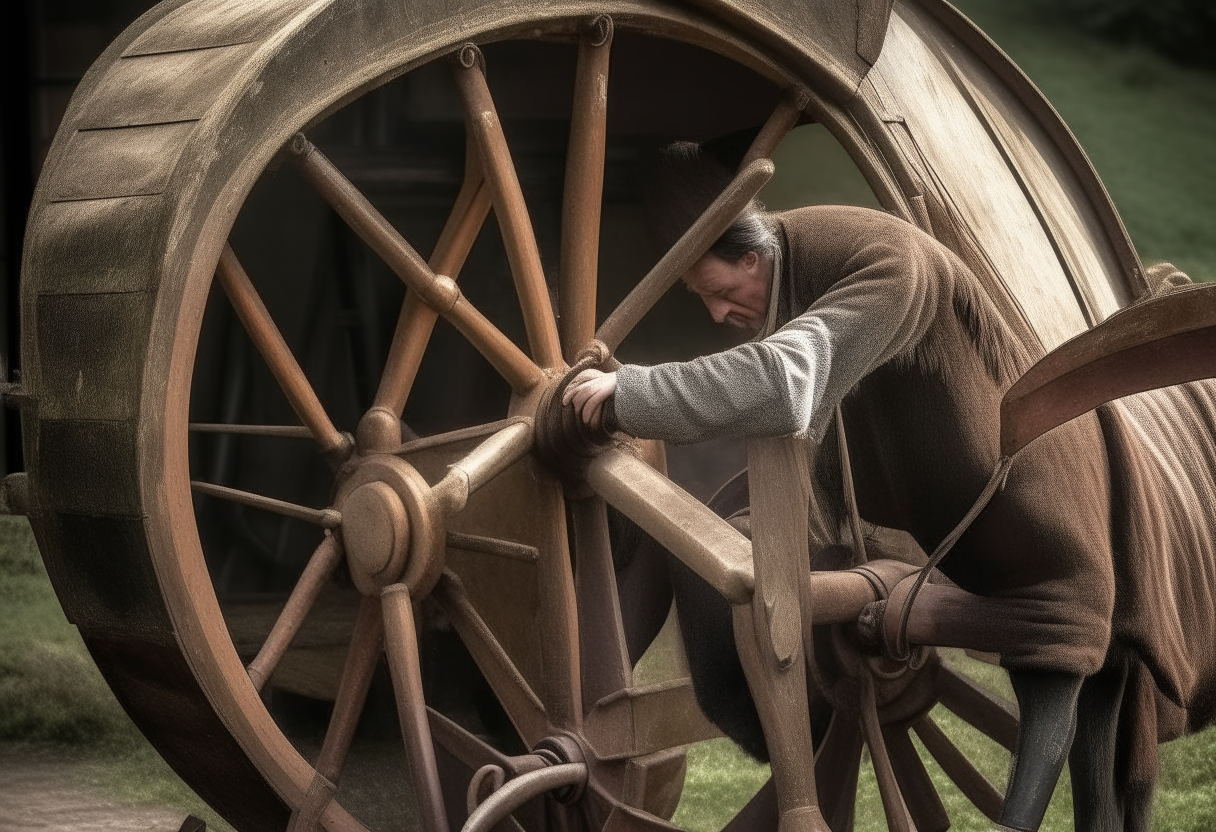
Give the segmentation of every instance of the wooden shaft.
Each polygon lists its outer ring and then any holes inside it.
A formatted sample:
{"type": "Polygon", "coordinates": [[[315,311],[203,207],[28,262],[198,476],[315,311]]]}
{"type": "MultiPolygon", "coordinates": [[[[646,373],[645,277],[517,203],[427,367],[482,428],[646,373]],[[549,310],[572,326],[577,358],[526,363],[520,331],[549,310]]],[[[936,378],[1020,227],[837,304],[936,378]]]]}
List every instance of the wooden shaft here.
{"type": "Polygon", "coordinates": [[[333,535],[327,533],[322,542],[312,555],[258,653],[246,669],[254,686],[260,693],[266,681],[273,673],[342,556],[342,551],[333,535]]]}
{"type": "Polygon", "coordinates": [[[251,425],[216,423],[189,423],[188,429],[192,432],[203,433],[223,433],[230,434],[309,439],[313,437],[312,431],[308,427],[289,425],[284,426],[276,425],[251,425]]]}
{"type": "Polygon", "coordinates": [[[771,157],[784,137],[795,127],[803,111],[810,102],[810,97],[805,91],[797,88],[791,88],[783,94],[778,104],[753,141],[740,164],[741,169],[756,160],[771,157]]]}
{"type": "MultiPolygon", "coordinates": [[[[407,296],[403,304],[373,406],[386,409],[400,417],[407,401],[438,316],[435,310],[418,299],[413,290],[407,288],[407,296]]],[[[432,273],[456,279],[490,210],[490,192],[478,173],[473,195],[466,200],[461,198],[469,186],[467,178],[429,263],[432,273]]]]}
{"type": "Polygon", "coordinates": [[[341,523],[341,513],[333,509],[315,509],[242,490],[199,481],[191,481],[192,490],[201,494],[290,517],[329,529],[338,527],[341,523]]]}
{"type": "Polygon", "coordinates": [[[466,122],[475,140],[493,196],[493,201],[521,307],[532,355],[539,365],[548,368],[561,366],[561,352],[556,323],[533,229],[510,153],[483,70],[480,50],[468,44],[461,51],[454,70],[457,83],[466,110],[466,122]]]}
{"type": "Polygon", "coordinates": [[[871,584],[859,573],[848,571],[811,572],[809,583],[809,593],[814,611],[815,625],[855,623],[865,605],[878,600],[871,584]]]}
{"type": "Polygon", "coordinates": [[[446,535],[446,548],[489,555],[495,557],[527,563],[535,563],[539,557],[539,551],[536,547],[502,539],[448,531],[446,535]]]}
{"type": "Polygon", "coordinates": [[[915,832],[890,761],[878,716],[873,679],[867,671],[861,674],[861,722],[877,781],[889,832],[915,832]]]}
{"type": "Polygon", "coordinates": [[[446,569],[431,596],[436,600],[472,657],[523,741],[530,747],[546,736],[549,729],[544,706],[473,605],[458,576],[446,569]]]}
{"type": "Polygon", "coordinates": [[[854,552],[854,565],[865,563],[868,559],[865,547],[854,483],[851,459],[841,406],[835,407],[835,421],[837,432],[839,465],[841,469],[843,491],[849,526],[854,552]]]}
{"type": "Polygon", "coordinates": [[[320,401],[231,247],[226,243],[217,266],[217,275],[238,317],[301,421],[307,426],[325,453],[336,452],[346,444],[346,439],[333,424],[320,401]]]}
{"type": "Polygon", "coordinates": [[[562,347],[567,362],[573,364],[579,351],[593,339],[595,330],[599,237],[603,189],[607,120],[607,90],[612,34],[611,18],[602,15],[580,39],[566,167],[562,219],[559,297],[559,324],[562,347]]]}
{"type": "Polygon", "coordinates": [[[803,616],[800,594],[804,573],[809,571],[807,516],[810,483],[804,451],[787,438],[764,438],[748,440],[748,461],[755,590],[749,603],[734,606],[734,629],[739,656],[760,719],[770,757],[777,796],[780,832],[799,830],[828,832],[818,804],[803,642],[803,616]]]}
{"type": "Polygon", "coordinates": [[[637,524],[734,604],[746,603],[750,600],[754,583],[750,542],[736,529],[695,498],[632,454],[612,447],[594,459],[587,470],[587,481],[596,492],[637,524]]]}
{"type": "Polygon", "coordinates": [[[423,832],[447,832],[448,824],[423,692],[420,661],[412,604],[408,587],[403,584],[393,584],[384,589],[381,596],[383,607],[386,652],[392,678],[401,729],[423,832]]]}
{"type": "Polygon", "coordinates": [[[852,829],[863,744],[860,722],[857,714],[837,709],[832,712],[831,722],[816,752],[816,784],[822,813],[832,830],[852,829]]]}
{"type": "Polygon", "coordinates": [[[374,672],[381,653],[382,629],[379,598],[364,597],[358,612],[333,711],[323,744],[315,766],[317,772],[333,783],[337,783],[363,709],[374,672]]]}
{"type": "Polygon", "coordinates": [[[597,702],[609,695],[630,688],[633,679],[610,545],[606,505],[600,497],[569,501],[567,505],[576,570],[575,581],[578,604],[582,688],[584,714],[589,714],[597,702]]]}
{"type": "Polygon", "coordinates": [[[596,338],[614,352],[642,318],[653,306],[709,248],[739,215],[773,175],[773,163],[766,159],[758,159],[740,171],[727,187],[605,320],[596,333],[596,338]]]}
{"type": "Polygon", "coordinates": [[[447,515],[462,510],[471,494],[529,453],[533,443],[532,423],[529,419],[512,423],[483,441],[460,460],[449,467],[448,473],[433,489],[433,494],[447,515]]]}
{"type": "Polygon", "coordinates": [[[912,820],[915,832],[946,832],[952,824],[938,793],[913,743],[905,726],[897,724],[884,729],[883,733],[895,778],[912,820]]]}
{"type": "Polygon", "coordinates": [[[451,277],[436,275],[409,244],[352,183],[313,145],[298,135],[292,149],[301,172],[322,197],[420,299],[454,325],[495,368],[518,393],[528,392],[542,377],[540,369],[507,337],[465,300],[451,277]]]}

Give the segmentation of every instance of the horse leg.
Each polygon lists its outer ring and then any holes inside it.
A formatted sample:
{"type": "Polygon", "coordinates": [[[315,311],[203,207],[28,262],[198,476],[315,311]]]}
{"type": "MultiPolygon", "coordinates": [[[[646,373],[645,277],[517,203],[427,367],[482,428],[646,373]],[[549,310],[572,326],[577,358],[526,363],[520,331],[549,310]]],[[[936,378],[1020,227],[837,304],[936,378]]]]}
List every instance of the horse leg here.
{"type": "Polygon", "coordinates": [[[1054,671],[1012,670],[1010,679],[1019,705],[1021,720],[1011,767],[1009,782],[1000,820],[1003,827],[1024,832],[1033,832],[1039,828],[1069,751],[1076,725],[1076,706],[1083,679],[1080,675],[1054,671]]]}
{"type": "Polygon", "coordinates": [[[1158,744],[1159,732],[1157,703],[1158,689],[1147,667],[1136,659],[1130,671],[1120,714],[1115,774],[1117,790],[1122,795],[1124,811],[1124,832],[1148,832],[1151,825],[1154,794],[1159,770],[1158,744]]]}
{"type": "Polygon", "coordinates": [[[1082,687],[1078,702],[1078,721],[1076,734],[1069,757],[1074,807],[1074,821],[1076,832],[1113,832],[1124,828],[1124,802],[1115,778],[1119,741],[1120,713],[1127,687],[1128,667],[1124,660],[1105,668],[1087,679],[1082,687]]]}

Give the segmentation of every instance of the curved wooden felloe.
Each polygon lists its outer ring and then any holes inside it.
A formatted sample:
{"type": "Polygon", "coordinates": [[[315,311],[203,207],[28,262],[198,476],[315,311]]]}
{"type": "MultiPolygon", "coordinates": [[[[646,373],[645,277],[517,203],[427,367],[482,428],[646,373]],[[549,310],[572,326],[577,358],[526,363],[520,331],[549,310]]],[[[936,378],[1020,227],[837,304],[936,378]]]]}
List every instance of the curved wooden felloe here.
{"type": "MultiPolygon", "coordinates": [[[[510,422],[403,445],[398,422],[433,321],[444,315],[487,357],[515,391],[513,415],[536,419],[543,389],[594,333],[593,291],[573,294],[570,327],[559,332],[538,265],[527,216],[473,45],[534,33],[585,39],[577,90],[596,90],[613,30],[630,28],[707,46],[806,96],[803,106],[848,146],[887,208],[939,234],[985,275],[1008,316],[1034,328],[1040,313],[1022,306],[1005,270],[1017,256],[982,234],[968,236],[967,202],[891,116],[889,103],[916,112],[917,91],[883,88],[882,56],[891,3],[672,2],[558,0],[525,7],[480,0],[281,0],[263,5],[217,0],[166,0],[113,42],[82,82],[47,158],[31,211],[23,272],[23,418],[31,519],[59,597],[119,699],[174,768],[212,805],[242,829],[363,829],[332,796],[382,645],[386,644],[410,752],[418,752],[413,783],[433,830],[442,829],[428,734],[471,769],[493,764],[516,775],[544,762],[504,756],[422,709],[411,623],[413,601],[430,594],[453,622],[529,748],[556,734],[589,737],[594,754],[588,788],[612,828],[665,828],[643,816],[646,772],[673,769],[669,746],[696,736],[662,737],[660,708],[688,700],[688,688],[631,689],[628,664],[596,678],[596,691],[620,690],[588,701],[580,666],[579,619],[592,594],[571,572],[562,481],[535,462],[510,422]],[[201,483],[202,492],[303,518],[340,534],[344,516],[382,512],[389,543],[341,538],[357,584],[365,592],[320,756],[310,762],[285,738],[258,696],[338,561],[335,536],[325,537],[267,642],[247,670],[233,646],[202,557],[188,472],[189,390],[204,307],[217,266],[221,284],[307,431],[346,484],[343,463],[378,455],[384,471],[341,492],[342,502],[320,510],[201,483]],[[375,406],[349,435],[334,424],[285,344],[226,238],[246,195],[276,155],[296,159],[306,176],[411,289],[375,406]],[[298,133],[370,89],[444,55],[453,57],[476,137],[461,195],[431,261],[423,260],[298,133]],[[536,571],[544,655],[530,657],[499,641],[458,572],[444,571],[441,558],[405,566],[408,555],[454,548],[514,559],[536,571]],[[456,274],[490,207],[501,218],[528,334],[528,350],[517,347],[460,295],[456,274]],[[540,520],[524,540],[500,541],[477,524],[500,502],[526,498],[540,520]],[[627,718],[632,733],[611,730],[627,718]]],[[[740,555],[750,547],[677,494],[667,495],[703,527],[679,540],[677,554],[718,569],[733,601],[750,605],[756,574],[740,555]]],[[[1038,124],[1044,117],[983,88],[993,78],[982,61],[951,76],[992,130],[1001,118],[1038,124]]],[[[894,10],[896,44],[933,52],[954,41],[917,4],[900,2],[894,10]]],[[[1082,171],[1061,186],[1073,207],[1037,206],[1049,239],[1058,227],[1084,229],[1093,189],[1082,171]]],[[[830,733],[831,759],[859,760],[862,737],[876,748],[888,729],[878,704],[861,715],[861,729],[830,733]]],[[[1060,150],[1057,142],[1010,150],[1018,199],[1044,185],[1024,171],[1060,150]]],[[[603,112],[580,109],[572,142],[583,160],[602,152],[603,112]]],[[[889,745],[884,796],[920,778],[898,735],[889,745]]],[[[593,499],[572,511],[574,538],[601,540],[600,504],[593,499]]],[[[1001,717],[975,693],[952,691],[986,731],[1007,732],[1001,717]]],[[[567,210],[572,235],[595,227],[593,181],[567,210]]],[[[1101,279],[1111,242],[1087,236],[1089,277],[1101,279]]],[[[621,483],[625,461],[606,453],[590,477],[621,483]]],[[[769,142],[794,123],[787,102],[762,134],[769,142]]],[[[569,252],[570,269],[593,285],[594,263],[569,252]]],[[[807,801],[782,804],[814,827],[807,801]]],[[[298,437],[297,426],[244,431],[298,437]]],[[[754,186],[768,174],[762,159],[749,166],[754,186]]],[[[928,819],[934,807],[908,802],[908,812],[928,819]]],[[[620,313],[630,326],[644,309],[620,313]]],[[[621,649],[610,637],[594,649],[621,649]]],[[[612,594],[594,601],[611,611],[612,594]]]]}

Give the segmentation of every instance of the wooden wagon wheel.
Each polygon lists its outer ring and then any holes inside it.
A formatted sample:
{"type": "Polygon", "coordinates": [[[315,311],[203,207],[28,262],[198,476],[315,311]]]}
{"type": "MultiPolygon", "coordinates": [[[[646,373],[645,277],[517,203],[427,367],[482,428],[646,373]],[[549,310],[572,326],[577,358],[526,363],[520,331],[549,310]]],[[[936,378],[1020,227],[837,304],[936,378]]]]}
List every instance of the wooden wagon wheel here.
{"type": "MultiPolygon", "coordinates": [[[[809,102],[789,95],[773,114],[732,186],[597,330],[594,297],[607,63],[613,24],[573,3],[525,14],[421,6],[417,11],[292,0],[266,10],[208,0],[172,1],[155,8],[115,42],[86,78],[47,161],[32,215],[24,291],[27,455],[31,461],[30,513],[60,598],[120,700],[172,765],[219,811],[241,828],[363,829],[333,795],[381,646],[389,659],[409,764],[405,774],[425,830],[446,829],[444,782],[431,742],[491,783],[499,771],[519,777],[495,794],[496,808],[553,791],[588,828],[667,828],[650,810],[670,802],[672,748],[697,737],[665,725],[664,711],[687,700],[687,685],[634,690],[621,643],[601,499],[564,496],[561,477],[536,460],[537,446],[708,576],[735,603],[748,606],[753,580],[748,543],[627,449],[595,449],[551,405],[568,362],[599,363],[770,176],[767,156],[809,102]],[[226,235],[259,172],[281,151],[410,289],[374,405],[348,435],[334,425],[287,347],[226,235]],[[298,130],[365,90],[439,56],[452,61],[477,150],[436,252],[425,262],[298,130]],[[188,396],[197,341],[213,273],[301,421],[302,429],[195,426],[195,430],[310,436],[335,471],[331,504],[311,508],[190,479],[188,396]],[[565,218],[559,328],[478,50],[465,42],[542,34],[580,38],[565,218]],[[195,494],[315,523],[322,538],[273,629],[247,668],[237,655],[211,584],[195,524],[195,494]],[[324,744],[309,760],[288,741],[258,695],[338,563],[344,562],[362,598],[324,744]],[[515,395],[502,423],[404,443],[399,419],[432,324],[440,315],[456,326],[508,382],[515,395]],[[509,757],[424,707],[414,622],[417,602],[434,597],[475,658],[531,753],[509,757]],[[533,671],[487,620],[450,549],[525,564],[540,596],[533,671]],[[491,204],[500,222],[527,331],[528,350],[521,350],[463,298],[453,278],[491,204]],[[527,501],[540,521],[503,532],[502,512],[477,508],[482,499],[527,501]]],[[[934,662],[912,677],[923,694],[907,699],[899,683],[876,685],[841,659],[840,676],[860,685],[857,710],[841,698],[819,755],[820,794],[833,793],[828,818],[843,830],[863,738],[875,756],[891,828],[906,828],[903,804],[923,831],[947,824],[907,736],[910,723],[956,782],[991,816],[998,797],[922,715],[938,698],[1000,742],[1011,742],[1008,711],[934,662]]],[[[759,27],[739,35],[725,18],[665,7],[610,3],[605,8],[633,27],[702,43],[749,64],[786,88],[811,81],[836,92],[865,67],[855,56],[824,65],[769,56],[798,47],[759,27]]],[[[816,624],[851,621],[871,589],[863,576],[811,575],[816,624]]],[[[784,792],[815,797],[793,763],[811,747],[791,734],[776,777],[802,781],[784,792]]]]}

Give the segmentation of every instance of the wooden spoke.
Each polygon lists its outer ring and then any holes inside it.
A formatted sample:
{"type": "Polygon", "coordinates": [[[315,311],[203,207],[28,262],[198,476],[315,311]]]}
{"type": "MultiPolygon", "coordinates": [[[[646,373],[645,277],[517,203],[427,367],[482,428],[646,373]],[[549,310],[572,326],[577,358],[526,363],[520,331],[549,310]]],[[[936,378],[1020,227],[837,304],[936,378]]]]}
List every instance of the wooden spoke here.
{"type": "Polygon", "coordinates": [[[999,821],[1004,796],[984,775],[975,768],[963,753],[950,740],[930,717],[925,717],[912,727],[933,758],[951,780],[984,815],[994,822],[999,821]]]}
{"type": "Polygon", "coordinates": [[[349,180],[313,145],[300,135],[291,143],[294,156],[304,176],[322,197],[420,299],[455,326],[495,368],[518,393],[528,392],[542,377],[540,369],[508,338],[466,300],[450,277],[436,275],[412,247],[349,180]]]}
{"type": "Polygon", "coordinates": [[[471,494],[525,456],[532,449],[533,435],[531,419],[512,422],[479,444],[474,450],[449,467],[448,474],[433,488],[433,493],[447,514],[455,513],[463,508],[471,494]]]}
{"type": "Polygon", "coordinates": [[[602,14],[581,37],[575,79],[571,126],[567,153],[562,218],[559,299],[559,324],[562,347],[567,361],[572,364],[578,352],[593,339],[595,331],[599,241],[606,141],[609,58],[613,32],[611,18],[602,14]]]}
{"type": "Polygon", "coordinates": [[[447,832],[448,827],[441,786],[423,693],[421,669],[413,607],[408,588],[403,584],[393,584],[382,591],[386,652],[392,677],[400,724],[422,828],[426,832],[447,832]]]}
{"type": "Polygon", "coordinates": [[[741,170],[727,187],[616,308],[597,331],[596,338],[614,352],[642,318],[671,287],[709,248],[729,226],[772,176],[773,163],[766,159],[757,159],[741,170]]]}
{"type": "Polygon", "coordinates": [[[810,102],[810,95],[804,90],[792,87],[783,94],[777,106],[756,136],[740,164],[740,168],[744,168],[755,160],[771,157],[784,137],[795,127],[803,111],[810,102]]]}
{"type": "Polygon", "coordinates": [[[581,670],[584,714],[590,713],[594,705],[606,696],[627,689],[632,683],[632,674],[609,541],[608,522],[605,503],[601,498],[592,498],[568,502],[569,523],[576,560],[575,584],[578,602],[580,654],[584,659],[581,670]]]}
{"type": "Polygon", "coordinates": [[[916,832],[945,832],[951,827],[950,819],[917,751],[910,738],[906,728],[897,727],[883,732],[895,777],[915,826],[916,832]]]}
{"type": "Polygon", "coordinates": [[[191,481],[191,489],[197,493],[282,515],[330,529],[338,527],[341,523],[341,514],[333,509],[315,509],[242,490],[198,481],[191,481]]]}
{"type": "Polygon", "coordinates": [[[348,440],[333,424],[287,344],[230,246],[226,244],[219,260],[217,275],[238,317],[295,411],[326,454],[337,454],[348,445],[348,440]]]}
{"type": "Polygon", "coordinates": [[[453,532],[448,532],[446,536],[446,547],[528,563],[536,563],[541,555],[536,547],[507,540],[476,535],[453,532]]]}
{"type": "Polygon", "coordinates": [[[309,439],[313,437],[312,431],[305,426],[253,425],[247,425],[212,423],[190,423],[188,428],[191,432],[202,433],[213,433],[309,439]]]}
{"type": "Polygon", "coordinates": [[[561,363],[561,352],[556,323],[532,226],[507,143],[484,75],[484,60],[478,48],[470,44],[461,49],[454,71],[465,109],[467,126],[475,140],[493,196],[493,202],[521,306],[532,355],[542,367],[558,367],[561,363]]]}
{"type": "Polygon", "coordinates": [[[1013,751],[1018,735],[1018,718],[1009,703],[990,692],[954,668],[944,665],[938,671],[936,682],[937,692],[941,704],[965,721],[1009,751],[1013,751]]]}
{"type": "MultiPolygon", "coordinates": [[[[439,313],[419,299],[412,289],[408,288],[373,406],[386,409],[399,417],[403,411],[439,313]]],[[[467,153],[465,180],[428,264],[433,274],[446,276],[456,280],[489,212],[492,198],[475,153],[467,153]]]]}
{"type": "Polygon", "coordinates": [[[473,606],[458,576],[446,569],[431,596],[437,601],[459,635],[523,740],[530,745],[546,736],[548,725],[544,706],[473,606]]]}
{"type": "Polygon", "coordinates": [[[892,832],[915,832],[894,773],[888,753],[877,711],[873,679],[867,672],[861,675],[861,719],[862,729],[870,754],[878,785],[888,828],[892,832]]]}
{"type": "Polygon", "coordinates": [[[509,757],[469,732],[447,717],[428,707],[427,712],[433,740],[464,765],[468,770],[475,772],[485,765],[495,765],[513,775],[519,772],[513,758],[509,757]]]}
{"type": "Polygon", "coordinates": [[[360,606],[329,725],[315,765],[316,772],[336,787],[354,735],[381,652],[382,630],[379,599],[365,597],[360,606]]]}
{"type": "Polygon", "coordinates": [[[271,676],[335,568],[342,558],[342,551],[333,535],[327,533],[318,548],[314,551],[258,653],[248,666],[247,670],[256,690],[261,691],[267,679],[271,676]]]}
{"type": "Polygon", "coordinates": [[[632,520],[707,581],[733,604],[748,603],[755,585],[751,544],[741,533],[703,504],[638,458],[622,450],[613,448],[606,451],[594,459],[587,470],[587,481],[597,493],[632,520]]]}
{"type": "Polygon", "coordinates": [[[827,731],[816,753],[815,761],[817,792],[819,797],[821,812],[833,832],[852,832],[856,797],[863,744],[860,721],[855,713],[844,713],[838,710],[833,714],[827,731]]]}

